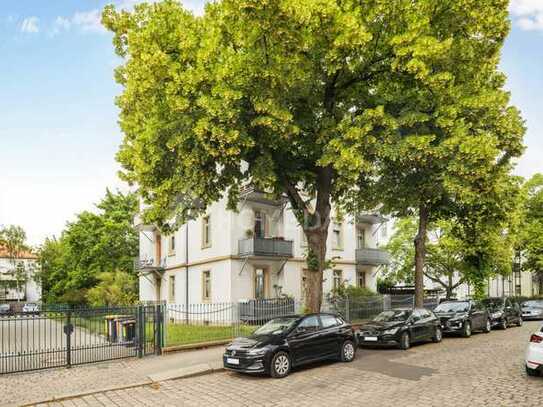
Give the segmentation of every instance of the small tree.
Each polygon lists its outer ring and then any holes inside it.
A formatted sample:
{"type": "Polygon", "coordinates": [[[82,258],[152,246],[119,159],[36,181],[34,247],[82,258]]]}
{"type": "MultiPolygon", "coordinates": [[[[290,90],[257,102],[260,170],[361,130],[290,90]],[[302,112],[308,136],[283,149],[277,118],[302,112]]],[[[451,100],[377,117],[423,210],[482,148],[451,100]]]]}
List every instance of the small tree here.
{"type": "Polygon", "coordinates": [[[108,272],[101,273],[98,277],[99,283],[88,291],[86,295],[88,303],[94,306],[125,306],[134,304],[138,300],[137,281],[135,277],[128,273],[120,271],[108,272]]]}
{"type": "Polygon", "coordinates": [[[0,246],[4,247],[8,255],[10,266],[8,273],[14,280],[18,295],[16,300],[20,301],[20,294],[26,286],[29,271],[26,266],[23,258],[26,253],[30,251],[29,247],[26,243],[26,234],[23,228],[19,226],[11,225],[10,226],[0,229],[0,246]]]}

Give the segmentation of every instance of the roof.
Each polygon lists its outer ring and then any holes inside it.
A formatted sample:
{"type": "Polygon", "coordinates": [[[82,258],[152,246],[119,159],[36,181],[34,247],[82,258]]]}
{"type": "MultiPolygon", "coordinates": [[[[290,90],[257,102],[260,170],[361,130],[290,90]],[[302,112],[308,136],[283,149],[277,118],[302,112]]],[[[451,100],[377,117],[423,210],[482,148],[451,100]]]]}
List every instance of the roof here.
{"type": "MultiPolygon", "coordinates": [[[[30,251],[22,251],[18,257],[18,258],[23,259],[36,259],[38,258],[36,254],[35,254],[30,251]]],[[[0,258],[9,258],[9,254],[6,248],[5,247],[0,245],[0,258]]]]}

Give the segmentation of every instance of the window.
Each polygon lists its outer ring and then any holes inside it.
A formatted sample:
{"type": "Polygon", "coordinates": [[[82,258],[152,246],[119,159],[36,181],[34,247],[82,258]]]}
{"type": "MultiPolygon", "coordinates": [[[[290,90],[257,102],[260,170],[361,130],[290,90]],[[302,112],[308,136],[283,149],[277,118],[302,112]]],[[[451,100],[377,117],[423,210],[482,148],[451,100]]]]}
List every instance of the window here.
{"type": "Polygon", "coordinates": [[[336,290],[341,286],[342,282],[342,270],[333,270],[333,290],[336,290]]]}
{"type": "Polygon", "coordinates": [[[366,287],[366,273],[363,271],[358,271],[357,274],[357,286],[360,287],[366,287]]]}
{"type": "Polygon", "coordinates": [[[209,215],[202,217],[202,248],[207,248],[211,246],[211,226],[210,217],[209,215]]]}
{"type": "Polygon", "coordinates": [[[313,316],[306,317],[306,318],[302,320],[298,327],[303,329],[306,331],[317,331],[320,327],[319,321],[317,316],[313,314],[313,316]]]}
{"type": "Polygon", "coordinates": [[[202,274],[202,298],[204,302],[212,301],[211,300],[211,276],[210,271],[203,271],[202,274]]]}
{"type": "Polygon", "coordinates": [[[323,329],[329,328],[340,325],[340,323],[336,317],[332,315],[323,314],[320,316],[323,329]]]}
{"type": "Polygon", "coordinates": [[[257,238],[264,238],[266,235],[266,220],[265,215],[263,212],[259,211],[255,211],[254,214],[255,219],[254,228],[254,236],[257,238]]]}
{"type": "Polygon", "coordinates": [[[381,228],[381,236],[384,238],[386,238],[388,233],[387,228],[387,223],[385,222],[386,223],[382,223],[381,228]]]}
{"type": "Polygon", "coordinates": [[[303,300],[305,297],[305,296],[307,281],[305,275],[307,271],[305,268],[302,272],[301,281],[301,296],[300,296],[303,300]]]}
{"type": "Polygon", "coordinates": [[[301,228],[300,241],[301,242],[300,245],[302,247],[306,247],[308,246],[307,237],[305,233],[304,232],[303,228],[301,228]]]}
{"type": "Polygon", "coordinates": [[[161,261],[162,254],[161,235],[157,233],[156,235],[155,233],[155,265],[160,265],[161,261]]]}
{"type": "Polygon", "coordinates": [[[333,249],[340,250],[344,249],[343,248],[343,247],[342,224],[338,222],[334,221],[333,223],[332,238],[333,240],[332,245],[333,249]]]}
{"type": "Polygon", "coordinates": [[[365,229],[361,228],[357,228],[357,249],[362,249],[366,247],[365,233],[365,229]]]}
{"type": "Polygon", "coordinates": [[[254,284],[255,289],[254,294],[255,299],[262,299],[266,298],[267,286],[266,270],[261,268],[255,269],[254,284]]]}
{"type": "Polygon", "coordinates": [[[169,276],[168,298],[168,301],[171,303],[175,303],[175,275],[170,275],[172,276],[169,276]]]}
{"type": "Polygon", "coordinates": [[[168,254],[170,255],[174,255],[175,253],[175,236],[173,235],[169,237],[169,243],[168,254]]]}

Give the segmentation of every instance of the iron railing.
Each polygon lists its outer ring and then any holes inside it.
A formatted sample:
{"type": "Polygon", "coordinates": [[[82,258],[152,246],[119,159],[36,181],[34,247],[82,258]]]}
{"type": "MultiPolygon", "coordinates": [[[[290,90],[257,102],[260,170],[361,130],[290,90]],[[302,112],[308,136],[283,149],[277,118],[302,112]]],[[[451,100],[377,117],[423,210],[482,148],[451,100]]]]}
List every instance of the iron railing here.
{"type": "Polygon", "coordinates": [[[390,264],[391,260],[390,255],[387,251],[381,249],[373,248],[362,248],[356,250],[356,262],[361,265],[368,265],[373,266],[386,265],[390,264]]]}
{"type": "Polygon", "coordinates": [[[130,307],[74,308],[64,306],[42,307],[36,314],[18,314],[0,317],[0,374],[76,365],[159,353],[163,342],[163,305],[149,306],[139,305],[130,307]]]}
{"type": "Polygon", "coordinates": [[[251,238],[242,239],[238,241],[239,255],[242,256],[268,256],[291,257],[293,256],[293,241],[280,238],[265,238],[253,237],[251,238]]]}

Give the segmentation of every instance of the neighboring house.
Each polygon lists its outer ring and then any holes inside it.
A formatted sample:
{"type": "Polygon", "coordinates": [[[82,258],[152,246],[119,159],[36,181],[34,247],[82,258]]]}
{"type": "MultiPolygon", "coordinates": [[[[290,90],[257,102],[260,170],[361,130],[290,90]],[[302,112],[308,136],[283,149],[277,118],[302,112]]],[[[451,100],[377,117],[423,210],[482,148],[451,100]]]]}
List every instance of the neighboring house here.
{"type": "MultiPolygon", "coordinates": [[[[140,230],[140,300],[145,301],[163,300],[169,303],[200,303],[235,302],[245,299],[276,298],[287,295],[303,301],[303,292],[306,244],[305,237],[286,199],[275,199],[268,194],[249,187],[242,191],[237,213],[226,209],[226,198],[210,206],[205,215],[184,225],[176,233],[166,236],[152,226],[136,223],[140,230]]],[[[375,213],[355,216],[333,217],[330,224],[327,246],[327,258],[334,261],[334,268],[324,272],[324,294],[341,284],[364,286],[376,291],[377,270],[390,262],[388,253],[378,248],[386,220],[375,213]]]]}
{"type": "Polygon", "coordinates": [[[40,302],[41,298],[41,288],[38,283],[34,280],[34,274],[38,266],[37,256],[30,252],[22,252],[16,262],[24,266],[24,276],[17,285],[17,279],[13,272],[14,265],[7,252],[4,248],[0,246],[0,302],[11,301],[40,302]],[[19,285],[19,290],[17,287],[19,285]]]}

